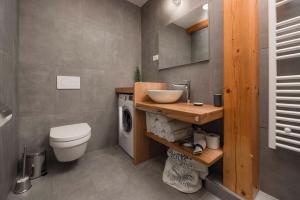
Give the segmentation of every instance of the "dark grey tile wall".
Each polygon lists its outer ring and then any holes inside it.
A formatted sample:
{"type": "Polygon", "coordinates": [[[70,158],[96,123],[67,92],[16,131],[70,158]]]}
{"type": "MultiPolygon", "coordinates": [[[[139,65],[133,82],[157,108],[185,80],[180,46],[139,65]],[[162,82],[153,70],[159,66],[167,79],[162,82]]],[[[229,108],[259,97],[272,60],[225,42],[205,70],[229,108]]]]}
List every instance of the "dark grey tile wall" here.
{"type": "Polygon", "coordinates": [[[1,0],[0,3],[0,101],[10,107],[13,111],[13,120],[0,128],[0,199],[3,200],[5,199],[11,187],[16,175],[17,169],[18,138],[17,135],[17,118],[18,114],[17,105],[17,68],[16,64],[17,56],[17,46],[18,42],[17,37],[17,0],[1,0]]]}
{"type": "Polygon", "coordinates": [[[56,126],[84,122],[90,123],[92,129],[92,137],[88,146],[88,151],[92,151],[97,149],[116,144],[118,131],[117,120],[117,97],[114,91],[114,87],[133,86],[133,76],[136,66],[141,64],[141,9],[134,5],[123,0],[20,0],[20,40],[19,71],[18,75],[19,85],[18,90],[20,106],[20,123],[19,127],[20,137],[20,144],[26,143],[33,148],[40,147],[49,148],[48,141],[50,128],[56,126]],[[56,90],[56,75],[81,76],[81,90],[56,90]]]}
{"type": "Polygon", "coordinates": [[[144,81],[180,82],[183,80],[192,80],[192,100],[197,101],[201,101],[207,103],[212,103],[213,97],[212,99],[213,94],[223,92],[223,0],[210,0],[209,17],[209,27],[210,31],[209,35],[210,49],[210,60],[195,64],[177,67],[168,69],[158,70],[158,62],[152,62],[152,56],[158,54],[158,31],[172,20],[185,14],[190,10],[205,2],[204,0],[198,0],[182,1],[181,6],[177,7],[169,0],[150,0],[142,7],[142,47],[143,77],[144,81]]]}
{"type": "MultiPolygon", "coordinates": [[[[300,163],[300,159],[299,154],[291,151],[280,149],[273,150],[268,147],[268,73],[268,8],[267,1],[263,0],[260,0],[260,184],[261,190],[279,199],[290,200],[298,199],[300,195],[299,187],[297,187],[300,183],[300,173],[299,169],[300,163]]],[[[281,7],[278,11],[278,17],[280,21],[296,14],[299,15],[300,1],[296,0],[288,5],[281,7]]],[[[279,73],[283,74],[289,72],[293,73],[295,72],[299,73],[299,59],[296,59],[291,62],[285,63],[284,62],[279,64],[280,68],[279,73]]]]}

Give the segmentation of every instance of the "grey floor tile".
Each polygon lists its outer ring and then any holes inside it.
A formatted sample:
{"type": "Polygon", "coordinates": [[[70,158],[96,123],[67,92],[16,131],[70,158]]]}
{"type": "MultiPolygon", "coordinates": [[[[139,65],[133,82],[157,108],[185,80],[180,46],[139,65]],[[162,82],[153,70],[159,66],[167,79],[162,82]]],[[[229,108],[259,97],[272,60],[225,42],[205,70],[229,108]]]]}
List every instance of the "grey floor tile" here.
{"type": "Polygon", "coordinates": [[[278,200],[278,199],[272,196],[271,196],[268,194],[261,191],[259,191],[255,199],[256,200],[278,200]]]}
{"type": "Polygon", "coordinates": [[[163,183],[162,178],[162,174],[164,167],[165,156],[155,158],[136,166],[132,162],[131,158],[119,147],[112,147],[106,149],[88,153],[78,161],[70,163],[56,163],[49,166],[49,172],[46,176],[33,181],[33,186],[30,191],[22,195],[16,195],[10,194],[8,200],[103,200],[156,200],[160,199],[185,200],[215,200],[219,199],[204,189],[194,194],[184,194],[163,183]]]}

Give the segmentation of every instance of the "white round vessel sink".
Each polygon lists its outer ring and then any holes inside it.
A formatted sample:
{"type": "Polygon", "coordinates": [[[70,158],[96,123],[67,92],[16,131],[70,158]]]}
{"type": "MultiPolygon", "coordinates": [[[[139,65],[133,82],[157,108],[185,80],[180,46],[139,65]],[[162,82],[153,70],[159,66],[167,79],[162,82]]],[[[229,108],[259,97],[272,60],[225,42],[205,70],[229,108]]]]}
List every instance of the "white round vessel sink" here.
{"type": "Polygon", "coordinates": [[[151,99],[157,103],[174,103],[182,96],[183,92],[183,90],[148,90],[148,95],[151,99]]]}

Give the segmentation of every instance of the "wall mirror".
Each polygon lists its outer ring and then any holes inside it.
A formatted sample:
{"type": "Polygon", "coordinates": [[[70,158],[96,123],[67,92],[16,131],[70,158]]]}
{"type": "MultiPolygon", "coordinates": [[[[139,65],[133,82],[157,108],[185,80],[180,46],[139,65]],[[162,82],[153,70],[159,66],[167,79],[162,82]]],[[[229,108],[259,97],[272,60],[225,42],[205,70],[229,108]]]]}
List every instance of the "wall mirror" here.
{"type": "Polygon", "coordinates": [[[197,7],[188,13],[176,19],[165,26],[160,30],[158,35],[159,53],[159,69],[164,69],[184,65],[191,64],[203,61],[209,60],[209,5],[206,3],[197,7]]]}

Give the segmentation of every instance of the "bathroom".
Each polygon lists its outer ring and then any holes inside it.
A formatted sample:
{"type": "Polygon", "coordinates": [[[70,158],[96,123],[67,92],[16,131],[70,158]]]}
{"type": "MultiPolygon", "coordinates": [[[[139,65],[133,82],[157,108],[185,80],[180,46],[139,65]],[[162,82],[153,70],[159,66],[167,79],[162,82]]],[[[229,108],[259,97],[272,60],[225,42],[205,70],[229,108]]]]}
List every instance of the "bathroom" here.
{"type": "MultiPolygon", "coordinates": [[[[110,199],[114,200],[137,199],[153,200],[166,199],[214,200],[219,199],[269,199],[292,200],[299,199],[300,172],[299,121],[297,106],[297,85],[283,85],[297,83],[299,59],[299,32],[300,0],[125,0],[0,0],[0,200],[21,200],[110,199]],[[148,131],[147,116],[154,110],[170,118],[186,122],[194,121],[193,129],[199,129],[219,135],[219,148],[215,151],[202,144],[191,148],[164,140],[148,131]],[[170,185],[163,176],[167,168],[168,161],[174,152],[186,155],[206,170],[205,176],[197,177],[197,188],[192,192],[170,185]],[[180,40],[182,35],[171,35],[173,25],[189,21],[197,10],[205,14],[205,23],[198,23],[197,30],[203,34],[199,40],[202,46],[196,53],[202,57],[187,63],[180,54],[185,47],[180,40]],[[32,179],[26,170],[24,183],[23,175],[24,145],[28,154],[42,152],[47,173],[32,179]],[[180,91],[181,98],[176,102],[160,104],[144,102],[152,92],[180,91]],[[64,136],[72,137],[76,133],[80,134],[80,146],[72,142],[72,147],[83,147],[70,150],[69,154],[59,149],[54,136],[58,131],[64,136]],[[125,129],[131,129],[130,144],[119,136],[124,127],[121,119],[134,114],[134,118],[127,117],[125,129]],[[119,103],[129,103],[129,115],[124,114],[124,107],[119,103]],[[276,21],[286,22],[287,26],[276,28],[276,21]],[[276,62],[276,52],[287,53],[276,62]],[[276,70],[269,70],[276,65],[280,75],[276,82],[276,70]],[[276,84],[284,96],[276,96],[276,84]],[[280,111],[276,109],[276,103],[281,103],[280,111]],[[209,151],[214,157],[205,157],[209,151]],[[276,37],[283,41],[276,43],[276,37]],[[290,91],[292,97],[286,100],[290,91]],[[281,124],[288,124],[282,130],[281,124]],[[24,190],[18,191],[20,184],[24,190]],[[287,109],[281,108],[289,104],[287,109]],[[182,106],[190,106],[182,110],[182,106]],[[276,119],[281,122],[276,125],[276,119]]],[[[196,28],[190,24],[187,28],[196,28]]]]}

